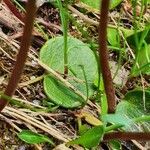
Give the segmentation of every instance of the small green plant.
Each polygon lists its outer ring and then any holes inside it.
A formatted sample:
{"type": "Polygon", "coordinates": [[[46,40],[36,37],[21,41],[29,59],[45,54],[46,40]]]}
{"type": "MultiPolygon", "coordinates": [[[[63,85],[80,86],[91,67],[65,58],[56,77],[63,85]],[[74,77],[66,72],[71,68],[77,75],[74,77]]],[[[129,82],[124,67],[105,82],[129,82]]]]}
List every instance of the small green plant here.
{"type": "MultiPolygon", "coordinates": [[[[78,121],[78,125],[80,136],[73,140],[70,140],[66,145],[71,146],[80,145],[88,149],[94,148],[96,149],[100,142],[109,140],[109,147],[117,149],[121,149],[121,143],[115,140],[150,140],[150,117],[149,113],[150,104],[149,100],[150,96],[150,89],[148,88],[144,90],[145,101],[143,101],[143,89],[139,88],[133,90],[124,95],[124,98],[116,106],[115,94],[115,90],[113,85],[113,81],[109,67],[108,59],[107,38],[111,48],[117,50],[124,51],[125,47],[121,48],[121,38],[118,34],[120,30],[119,28],[115,29],[107,29],[107,25],[109,6],[109,0],[101,0],[101,16],[99,30],[99,49],[98,54],[90,49],[88,45],[77,39],[67,35],[68,25],[68,11],[66,14],[67,5],[64,9],[61,0],[56,0],[60,11],[61,20],[63,28],[63,36],[56,37],[49,40],[42,46],[40,53],[40,60],[46,67],[49,72],[44,77],[43,85],[45,92],[49,99],[57,105],[69,109],[78,109],[84,107],[88,103],[90,98],[95,90],[93,86],[94,84],[97,88],[99,98],[101,102],[101,112],[98,119],[88,114],[82,114],[89,125],[82,122],[81,117],[78,121]],[[94,79],[98,76],[98,80],[94,79]]],[[[123,38],[131,44],[135,48],[136,54],[131,73],[131,76],[135,76],[139,74],[150,74],[149,63],[150,63],[149,46],[149,41],[150,27],[145,27],[141,32],[137,23],[137,22],[141,21],[141,17],[143,13],[143,7],[147,5],[148,1],[141,0],[142,7],[138,21],[135,9],[138,1],[132,1],[134,8],[133,12],[134,16],[134,32],[131,30],[122,29],[121,32],[124,32],[125,38],[123,38]]],[[[27,4],[27,13],[21,46],[11,78],[4,94],[0,93],[1,97],[0,104],[0,111],[4,108],[9,101],[14,104],[21,105],[16,102],[16,100],[11,98],[15,90],[21,75],[29,47],[30,43],[35,11],[36,12],[35,1],[29,0],[27,4]]],[[[46,136],[29,131],[23,131],[17,135],[22,140],[30,144],[34,144],[47,142],[53,145],[55,144],[46,136]]],[[[111,2],[111,8],[115,7],[123,1],[120,0],[111,2]]],[[[91,1],[81,1],[91,6],[91,1]]],[[[21,19],[25,19],[19,16],[17,11],[16,15],[21,19]]],[[[99,3],[95,3],[97,8],[99,8],[99,3]]],[[[5,0],[6,4],[12,4],[7,1],[5,0]]],[[[30,106],[26,108],[32,109],[30,106]]]]}
{"type": "Polygon", "coordinates": [[[29,130],[25,130],[21,131],[18,135],[18,137],[23,141],[29,144],[38,144],[46,142],[54,146],[54,144],[48,137],[41,134],[36,133],[29,130]]]}

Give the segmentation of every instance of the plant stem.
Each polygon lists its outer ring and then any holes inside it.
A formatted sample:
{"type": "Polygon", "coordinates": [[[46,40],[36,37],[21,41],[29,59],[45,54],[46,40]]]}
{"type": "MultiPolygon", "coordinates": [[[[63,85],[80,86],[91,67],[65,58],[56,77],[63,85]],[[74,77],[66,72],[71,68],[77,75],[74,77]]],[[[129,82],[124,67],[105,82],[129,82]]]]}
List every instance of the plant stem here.
{"type": "Polygon", "coordinates": [[[68,53],[67,55],[68,47],[68,40],[67,42],[68,37],[67,33],[68,27],[68,14],[65,13],[67,13],[67,9],[63,10],[65,9],[63,8],[61,0],[57,0],[58,5],[60,10],[60,15],[63,28],[63,32],[64,42],[64,79],[67,78],[68,72],[68,53]]]}
{"type": "MultiPolygon", "coordinates": [[[[27,5],[27,12],[25,20],[25,25],[22,39],[19,53],[18,54],[16,62],[14,67],[12,73],[11,77],[4,93],[4,94],[11,97],[14,93],[16,89],[18,83],[20,79],[21,73],[22,75],[23,67],[24,67],[27,56],[27,55],[31,41],[32,32],[34,19],[35,14],[36,10],[36,6],[35,2],[37,1],[33,0],[28,0],[27,5]]],[[[7,105],[8,101],[1,99],[0,102],[0,110],[1,112],[6,105],[7,105]]]]}
{"type": "Polygon", "coordinates": [[[24,22],[25,20],[24,19],[24,15],[23,15],[19,12],[15,6],[11,1],[12,0],[3,0],[4,2],[11,11],[20,21],[24,22]]]}
{"type": "Polygon", "coordinates": [[[133,119],[134,122],[138,123],[139,122],[150,121],[150,115],[148,116],[143,116],[133,119]]]}
{"type": "Polygon", "coordinates": [[[107,41],[107,22],[108,18],[109,4],[110,1],[108,0],[102,0],[101,9],[101,16],[99,28],[99,54],[101,69],[102,74],[104,83],[105,90],[107,98],[108,104],[108,112],[110,113],[114,113],[115,111],[116,102],[115,99],[115,91],[113,85],[111,73],[109,67],[108,58],[107,41]]]}
{"type": "MultiPolygon", "coordinates": [[[[43,36],[44,39],[47,40],[49,39],[48,35],[46,34],[42,28],[38,23],[39,22],[35,21],[34,24],[43,36]]],[[[21,6],[17,0],[14,0],[15,3],[21,10],[22,11],[25,13],[26,13],[26,10],[21,6]]]]}
{"type": "Polygon", "coordinates": [[[105,132],[108,132],[122,127],[124,126],[120,124],[114,124],[116,125],[112,125],[105,128],[105,132]]]}
{"type": "MultiPolygon", "coordinates": [[[[85,66],[81,65],[80,66],[82,70],[85,81],[86,90],[87,96],[86,102],[85,103],[88,101],[89,93],[88,82],[87,77],[85,72],[84,67],[85,66]]],[[[86,104],[84,104],[84,105],[85,105],[86,104]]]]}
{"type": "Polygon", "coordinates": [[[127,140],[125,141],[132,140],[145,141],[149,141],[150,139],[150,132],[145,133],[135,132],[110,132],[112,133],[107,133],[105,134],[103,140],[104,138],[104,141],[112,140],[112,139],[127,140]]]}
{"type": "Polygon", "coordinates": [[[16,0],[13,0],[17,7],[18,5],[18,8],[22,8],[21,9],[25,14],[26,12],[26,11],[22,5],[16,0]]]}

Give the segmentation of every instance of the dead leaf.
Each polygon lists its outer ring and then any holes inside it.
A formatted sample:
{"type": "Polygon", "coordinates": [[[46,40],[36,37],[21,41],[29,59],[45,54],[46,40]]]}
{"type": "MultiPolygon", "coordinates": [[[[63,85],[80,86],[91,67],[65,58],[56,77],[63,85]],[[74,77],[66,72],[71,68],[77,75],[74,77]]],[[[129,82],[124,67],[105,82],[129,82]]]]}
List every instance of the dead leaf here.
{"type": "Polygon", "coordinates": [[[84,118],[86,122],[92,125],[97,126],[104,124],[98,119],[90,113],[86,111],[82,111],[78,114],[75,114],[76,116],[80,118],[84,118]]]}

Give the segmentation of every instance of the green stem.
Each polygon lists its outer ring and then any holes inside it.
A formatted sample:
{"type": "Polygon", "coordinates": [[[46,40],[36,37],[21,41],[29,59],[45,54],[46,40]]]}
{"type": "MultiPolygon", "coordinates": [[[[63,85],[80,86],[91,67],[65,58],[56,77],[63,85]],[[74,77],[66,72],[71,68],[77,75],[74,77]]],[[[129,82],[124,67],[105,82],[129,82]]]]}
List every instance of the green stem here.
{"type": "Polygon", "coordinates": [[[68,17],[66,13],[67,13],[67,9],[65,9],[63,8],[61,0],[57,0],[58,6],[60,10],[60,15],[63,28],[63,32],[64,42],[64,78],[67,78],[68,72],[68,57],[67,53],[68,49],[68,45],[67,41],[68,37],[67,33],[68,27],[68,17]]]}
{"type": "Polygon", "coordinates": [[[138,123],[139,122],[150,121],[150,115],[148,116],[144,116],[133,119],[134,122],[138,123]]]}
{"type": "Polygon", "coordinates": [[[118,129],[119,128],[123,127],[123,125],[119,124],[114,124],[116,125],[112,125],[105,128],[105,132],[107,132],[118,129]]]}
{"type": "Polygon", "coordinates": [[[84,76],[86,88],[87,95],[87,99],[88,101],[89,93],[88,82],[86,74],[84,68],[84,66],[80,65],[81,68],[84,76]]]}
{"type": "Polygon", "coordinates": [[[13,0],[18,7],[25,13],[27,11],[21,6],[23,5],[19,5],[21,4],[16,0],[13,0]]]}

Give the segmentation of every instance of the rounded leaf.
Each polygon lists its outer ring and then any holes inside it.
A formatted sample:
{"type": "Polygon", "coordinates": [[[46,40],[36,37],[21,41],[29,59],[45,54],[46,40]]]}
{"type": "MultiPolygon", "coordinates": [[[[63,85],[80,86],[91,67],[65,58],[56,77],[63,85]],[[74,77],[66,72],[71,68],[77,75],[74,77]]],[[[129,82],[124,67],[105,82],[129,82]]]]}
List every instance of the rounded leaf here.
{"type": "MultiPolygon", "coordinates": [[[[85,95],[87,95],[87,85],[88,87],[88,94],[90,97],[93,93],[93,82],[95,77],[97,73],[97,64],[95,56],[91,49],[85,44],[81,41],[77,39],[72,37],[68,37],[68,49],[67,53],[68,57],[68,65],[69,71],[67,81],[69,82],[77,89],[85,95]],[[86,75],[86,80],[85,78],[86,75]]],[[[49,40],[46,43],[42,48],[40,52],[40,57],[41,61],[56,71],[60,73],[64,73],[64,49],[63,51],[64,43],[63,36],[61,36],[49,40]]],[[[47,95],[51,98],[55,99],[54,101],[55,103],[58,98],[58,94],[56,99],[56,97],[51,97],[52,93],[51,92],[53,88],[53,93],[57,93],[57,91],[54,92],[54,90],[58,90],[62,92],[64,92],[64,90],[58,89],[58,85],[57,87],[53,81],[53,85],[51,81],[51,80],[46,77],[45,79],[44,77],[44,86],[47,85],[52,87],[50,88],[45,87],[45,91],[47,95]]],[[[72,99],[72,104],[69,106],[63,104],[62,101],[58,102],[61,99],[57,100],[57,104],[59,103],[59,105],[65,107],[74,107],[79,105],[79,102],[74,102],[76,101],[72,99]]],[[[71,102],[69,97],[69,101],[68,104],[70,104],[71,102]]]]}
{"type": "Polygon", "coordinates": [[[84,102],[84,99],[76,94],[70,89],[68,88],[62,83],[56,79],[50,76],[46,76],[44,79],[44,89],[48,97],[56,104],[60,106],[62,106],[66,108],[72,108],[77,107],[82,105],[82,102],[84,102]]]}

